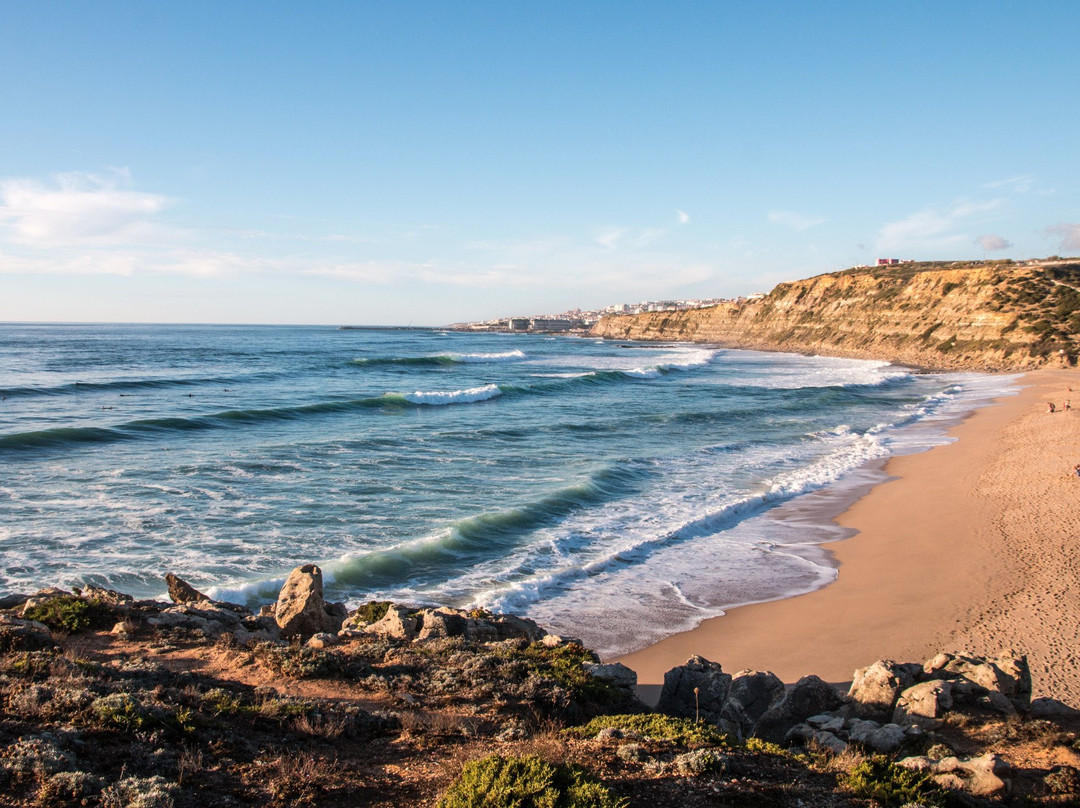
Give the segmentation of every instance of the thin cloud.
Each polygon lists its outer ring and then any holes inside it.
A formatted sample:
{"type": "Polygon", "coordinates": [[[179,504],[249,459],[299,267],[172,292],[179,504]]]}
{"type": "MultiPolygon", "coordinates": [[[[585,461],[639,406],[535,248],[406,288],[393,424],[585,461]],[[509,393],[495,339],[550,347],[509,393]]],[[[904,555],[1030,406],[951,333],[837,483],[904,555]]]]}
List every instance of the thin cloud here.
{"type": "Polygon", "coordinates": [[[934,208],[926,208],[897,221],[885,225],[879,230],[876,246],[879,251],[891,251],[941,248],[967,242],[971,239],[970,235],[958,231],[969,219],[997,210],[1005,201],[1000,199],[983,202],[959,201],[950,210],[940,211],[934,208]]]}
{"type": "Polygon", "coordinates": [[[769,211],[768,218],[770,222],[784,226],[800,232],[820,224],[824,223],[827,219],[807,216],[795,212],[779,210],[769,211]]]}
{"type": "Polygon", "coordinates": [[[609,250],[615,249],[619,241],[627,232],[626,228],[620,227],[610,227],[602,230],[595,236],[594,241],[609,250]]]}
{"type": "Polygon", "coordinates": [[[1000,235],[992,234],[984,234],[974,240],[984,251],[990,252],[1003,250],[1013,246],[1012,244],[1000,235]]]}
{"type": "Polygon", "coordinates": [[[1044,232],[1045,237],[1058,237],[1061,239],[1059,248],[1066,251],[1080,251],[1080,223],[1067,223],[1063,222],[1058,224],[1047,227],[1044,232]]]}
{"type": "Polygon", "coordinates": [[[166,196],[131,190],[129,172],[121,169],[104,175],[84,172],[72,172],[54,175],[49,183],[28,179],[8,179],[0,182],[0,224],[10,243],[31,246],[83,245],[94,246],[157,243],[171,235],[156,217],[173,202],[166,196]]]}
{"type": "Polygon", "coordinates": [[[679,224],[684,225],[689,222],[691,217],[687,213],[680,209],[676,209],[676,213],[678,218],[679,224]]]}
{"type": "Polygon", "coordinates": [[[982,187],[988,189],[1007,189],[1019,194],[1025,194],[1033,190],[1035,183],[1035,179],[1029,175],[1019,175],[1017,176],[984,184],[982,187]]]}

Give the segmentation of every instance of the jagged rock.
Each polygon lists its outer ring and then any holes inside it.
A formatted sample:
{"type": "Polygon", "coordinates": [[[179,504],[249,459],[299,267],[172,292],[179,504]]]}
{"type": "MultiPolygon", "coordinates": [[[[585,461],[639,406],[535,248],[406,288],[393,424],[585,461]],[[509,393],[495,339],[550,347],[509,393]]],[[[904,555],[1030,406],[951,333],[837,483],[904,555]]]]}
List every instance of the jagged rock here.
{"type": "Polygon", "coordinates": [[[661,694],[656,708],[658,712],[678,717],[697,718],[713,724],[719,724],[723,707],[727,699],[732,679],[730,675],[723,672],[720,664],[711,662],[695,654],[686,664],[672,669],[665,674],[661,694]]]}
{"type": "MultiPolygon", "coordinates": [[[[499,641],[520,638],[533,642],[542,641],[548,636],[546,631],[533,620],[512,615],[497,614],[483,621],[493,626],[499,641]]],[[[557,643],[562,645],[575,643],[581,645],[581,640],[574,638],[560,638],[563,642],[557,643]]]]}
{"type": "Polygon", "coordinates": [[[422,622],[417,639],[423,640],[465,635],[468,624],[468,618],[462,613],[446,607],[439,607],[434,609],[423,610],[420,614],[422,622]]]}
{"type": "Polygon", "coordinates": [[[1030,705],[1029,715],[1033,718],[1042,718],[1075,717],[1080,716],[1080,711],[1056,699],[1050,698],[1039,698],[1032,701],[1030,705]]]}
{"type": "Polygon", "coordinates": [[[202,601],[210,601],[209,597],[192,587],[185,581],[172,573],[169,573],[164,577],[168,587],[168,594],[173,603],[179,604],[188,603],[196,603],[202,601]]]}
{"type": "Polygon", "coordinates": [[[388,608],[386,614],[379,620],[367,627],[367,631],[389,637],[411,641],[417,636],[419,621],[418,617],[411,615],[408,610],[395,604],[391,604],[388,608]]]}
{"type": "Polygon", "coordinates": [[[294,636],[308,637],[314,634],[323,632],[326,627],[326,619],[324,607],[322,573],[320,568],[313,564],[307,564],[296,568],[291,572],[280,592],[275,609],[275,617],[283,636],[289,637],[294,636]]]}
{"type": "MultiPolygon", "coordinates": [[[[961,690],[956,693],[960,700],[974,703],[988,693],[998,693],[1010,700],[1016,709],[1025,710],[1029,707],[1032,687],[1029,667],[1026,656],[1005,655],[995,658],[969,657],[942,653],[927,661],[923,667],[924,675],[930,678],[945,680],[965,680],[984,690],[980,691],[961,690]]],[[[985,705],[1002,711],[1003,703],[998,699],[992,699],[985,705]]]]}
{"type": "Polygon", "coordinates": [[[631,689],[637,685],[637,673],[623,664],[615,662],[606,664],[598,663],[584,663],[583,668],[594,678],[615,686],[631,689]]]}
{"type": "Polygon", "coordinates": [[[940,718],[952,705],[952,683],[944,680],[932,680],[912,686],[902,692],[896,706],[893,717],[893,723],[903,726],[912,724],[916,724],[928,729],[940,726],[940,718]]]}
{"type": "Polygon", "coordinates": [[[757,720],[772,706],[783,698],[785,691],[783,682],[771,672],[764,671],[742,670],[732,675],[727,698],[721,710],[720,727],[741,740],[750,735],[757,720]]]}
{"type": "Polygon", "coordinates": [[[754,735],[768,741],[780,743],[788,729],[814,715],[835,710],[842,704],[842,699],[836,689],[815,675],[809,675],[801,678],[782,699],[771,707],[759,718],[754,727],[754,735]]]}
{"type": "Polygon", "coordinates": [[[884,720],[892,714],[899,694],[916,683],[916,674],[921,670],[919,665],[897,663],[891,660],[880,660],[867,667],[856,670],[848,694],[855,712],[859,717],[884,720]]]}

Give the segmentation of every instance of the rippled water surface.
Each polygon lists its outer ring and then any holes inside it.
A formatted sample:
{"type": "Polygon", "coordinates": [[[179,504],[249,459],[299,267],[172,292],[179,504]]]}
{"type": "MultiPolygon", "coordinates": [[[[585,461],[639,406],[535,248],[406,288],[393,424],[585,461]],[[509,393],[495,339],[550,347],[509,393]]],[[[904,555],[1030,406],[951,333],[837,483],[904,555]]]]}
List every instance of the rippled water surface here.
{"type": "Polygon", "coordinates": [[[322,327],[243,327],[0,325],[0,592],[93,582],[145,597],[159,595],[168,570],[224,597],[266,601],[293,565],[315,561],[325,569],[329,596],[354,603],[374,597],[486,607],[528,614],[609,654],[638,648],[737,604],[805,591],[831,580],[836,572],[814,545],[835,535],[830,528],[774,518],[777,506],[857,478],[850,473],[869,460],[942,442],[944,424],[1002,391],[1009,380],[972,374],[919,374],[886,363],[534,335],[478,335],[418,330],[344,330],[322,327]]]}

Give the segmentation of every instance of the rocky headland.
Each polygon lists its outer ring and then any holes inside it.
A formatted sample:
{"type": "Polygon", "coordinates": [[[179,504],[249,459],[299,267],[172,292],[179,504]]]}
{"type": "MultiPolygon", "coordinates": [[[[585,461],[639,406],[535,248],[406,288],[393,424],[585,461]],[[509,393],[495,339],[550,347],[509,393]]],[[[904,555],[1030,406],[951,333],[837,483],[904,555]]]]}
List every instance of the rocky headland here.
{"type": "Polygon", "coordinates": [[[575,639],[550,634],[528,618],[374,601],[353,610],[324,601],[320,568],[308,564],[293,571],[276,602],[257,611],[208,598],[172,574],[166,578],[171,602],[139,600],[107,589],[48,590],[0,598],[0,805],[9,806],[419,806],[662,806],[1077,805],[1080,800],[1080,711],[1033,692],[1026,657],[996,652],[989,656],[941,654],[920,663],[880,660],[853,672],[851,683],[828,682],[811,675],[786,683],[767,671],[725,672],[719,663],[696,656],[668,672],[655,710],[638,701],[633,670],[601,661],[575,639]]]}
{"type": "Polygon", "coordinates": [[[737,348],[796,352],[886,360],[929,369],[1022,370],[1051,365],[1075,365],[1080,351],[1080,260],[1049,259],[1019,263],[1004,261],[967,263],[915,262],[893,266],[857,268],[778,285],[765,297],[700,309],[604,317],[592,328],[592,335],[616,339],[703,342],[737,348]]]}

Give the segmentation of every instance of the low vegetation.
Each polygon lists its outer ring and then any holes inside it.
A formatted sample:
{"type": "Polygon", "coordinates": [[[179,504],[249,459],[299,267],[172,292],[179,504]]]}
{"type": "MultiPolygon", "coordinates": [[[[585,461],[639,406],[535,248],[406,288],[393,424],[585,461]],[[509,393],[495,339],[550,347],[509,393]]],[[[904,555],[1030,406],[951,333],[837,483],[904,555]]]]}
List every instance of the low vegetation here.
{"type": "Polygon", "coordinates": [[[520,639],[480,642],[458,637],[411,641],[358,633],[326,649],[285,642],[240,643],[230,635],[212,637],[191,628],[152,626],[132,615],[155,613],[153,607],[134,603],[122,608],[102,598],[55,595],[37,600],[25,611],[53,620],[54,629],[13,619],[21,610],[0,611],[0,806],[42,808],[69,806],[184,808],[241,805],[400,808],[510,807],[651,808],[669,805],[724,808],[1023,805],[1028,808],[1076,805],[1080,797],[1080,723],[967,715],[927,734],[918,748],[936,757],[998,753],[1013,764],[1012,793],[996,801],[958,796],[888,758],[851,751],[838,754],[812,744],[788,747],[751,738],[739,743],[713,724],[651,712],[626,690],[592,678],[586,666],[596,657],[574,642],[543,644],[520,639]],[[88,625],[67,619],[97,613],[88,625]],[[126,619],[124,631],[107,630],[126,619]]]}

